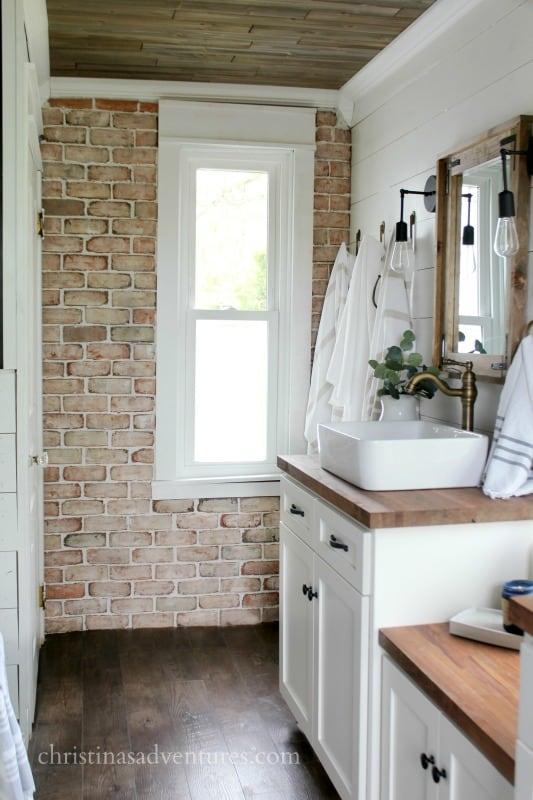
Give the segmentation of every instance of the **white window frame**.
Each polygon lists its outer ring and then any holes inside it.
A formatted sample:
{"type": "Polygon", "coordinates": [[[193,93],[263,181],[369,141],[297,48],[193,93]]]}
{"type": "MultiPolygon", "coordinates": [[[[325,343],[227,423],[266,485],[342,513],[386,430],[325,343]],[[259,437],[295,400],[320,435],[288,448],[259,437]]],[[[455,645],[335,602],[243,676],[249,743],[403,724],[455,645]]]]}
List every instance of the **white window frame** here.
{"type": "Polygon", "coordinates": [[[178,498],[270,495],[279,493],[279,471],[275,464],[275,454],[305,452],[304,425],[309,379],[312,261],[315,109],[161,100],[158,184],[158,288],[156,337],[157,359],[157,388],[154,498],[178,498]],[[276,418],[276,437],[269,463],[261,465],[189,465],[185,463],[187,428],[183,421],[189,411],[181,377],[189,367],[194,339],[190,334],[196,318],[208,318],[210,312],[193,310],[188,266],[194,249],[194,227],[191,223],[191,205],[194,200],[194,175],[198,166],[221,165],[224,161],[233,166],[241,164],[243,169],[269,169],[279,201],[269,247],[273,247],[280,264],[279,283],[271,288],[275,294],[275,311],[269,312],[277,364],[273,407],[276,418]]]}

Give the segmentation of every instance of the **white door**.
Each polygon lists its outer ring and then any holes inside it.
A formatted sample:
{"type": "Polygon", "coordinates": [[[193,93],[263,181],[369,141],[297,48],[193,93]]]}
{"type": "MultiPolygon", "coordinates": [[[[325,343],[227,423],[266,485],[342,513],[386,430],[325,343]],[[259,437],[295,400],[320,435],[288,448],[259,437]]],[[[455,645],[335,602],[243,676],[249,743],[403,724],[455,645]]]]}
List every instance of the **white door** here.
{"type": "Polygon", "coordinates": [[[383,658],[382,711],[381,800],[440,800],[437,784],[433,781],[431,772],[434,765],[439,767],[439,727],[440,713],[435,707],[388,659],[383,658]]]}
{"type": "MultiPolygon", "coordinates": [[[[19,280],[18,284],[17,327],[17,486],[19,525],[18,570],[19,592],[19,710],[20,724],[26,739],[29,735],[34,714],[39,651],[43,633],[42,611],[39,607],[39,587],[43,579],[43,471],[42,420],[41,317],[41,238],[38,232],[38,216],[41,206],[41,165],[37,127],[31,114],[28,118],[23,225],[19,280]]],[[[33,96],[34,71],[31,65],[27,65],[26,72],[29,107],[33,96]]]]}
{"type": "Polygon", "coordinates": [[[280,574],[281,584],[280,588],[281,606],[280,633],[280,689],[284,698],[306,736],[311,739],[312,731],[313,705],[313,602],[308,599],[308,589],[312,590],[313,572],[313,552],[281,522],[280,529],[280,574]]]}
{"type": "Polygon", "coordinates": [[[318,596],[315,600],[315,638],[318,644],[315,648],[316,702],[316,726],[317,754],[343,797],[356,798],[363,797],[365,781],[367,704],[368,684],[369,598],[361,595],[320,558],[315,558],[315,570],[318,596]]]}

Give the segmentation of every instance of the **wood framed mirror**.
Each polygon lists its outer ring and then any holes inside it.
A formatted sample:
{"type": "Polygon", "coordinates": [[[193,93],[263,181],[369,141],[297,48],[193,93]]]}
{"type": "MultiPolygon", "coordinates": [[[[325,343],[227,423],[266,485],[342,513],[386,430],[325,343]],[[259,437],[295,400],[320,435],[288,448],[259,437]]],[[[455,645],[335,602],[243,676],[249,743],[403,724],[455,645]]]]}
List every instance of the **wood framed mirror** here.
{"type": "Polygon", "coordinates": [[[515,255],[505,259],[494,253],[493,244],[498,215],[498,194],[503,187],[500,149],[526,150],[532,133],[533,116],[521,116],[491,129],[470,144],[439,159],[437,163],[437,202],[435,315],[433,363],[442,364],[443,360],[473,361],[476,374],[480,379],[493,382],[503,382],[507,368],[525,331],[526,319],[530,192],[531,182],[525,156],[508,156],[507,161],[508,185],[514,193],[519,249],[515,255]],[[474,245],[463,245],[463,232],[470,208],[470,222],[474,229],[474,245]]]}

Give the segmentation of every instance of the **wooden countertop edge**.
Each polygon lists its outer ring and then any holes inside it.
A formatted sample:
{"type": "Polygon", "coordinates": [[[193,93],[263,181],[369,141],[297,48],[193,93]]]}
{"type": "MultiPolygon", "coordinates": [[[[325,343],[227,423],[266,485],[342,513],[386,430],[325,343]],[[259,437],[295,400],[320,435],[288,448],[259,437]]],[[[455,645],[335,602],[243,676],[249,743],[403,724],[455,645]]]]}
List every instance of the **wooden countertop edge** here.
{"type": "MultiPolygon", "coordinates": [[[[379,644],[392,659],[456,726],[485,756],[511,784],[514,784],[515,762],[513,745],[512,754],[485,729],[472,714],[466,712],[464,708],[457,703],[446,688],[435,681],[432,676],[403,649],[401,645],[394,641],[388,636],[402,630],[399,627],[389,629],[381,629],[379,633],[379,644]]],[[[479,643],[471,642],[474,647],[479,643]]],[[[411,626],[423,628],[427,626],[411,626]]]]}
{"type": "Polygon", "coordinates": [[[288,455],[279,455],[277,459],[278,467],[301,484],[361,524],[371,529],[382,528],[527,520],[533,516],[533,502],[522,497],[503,500],[493,500],[484,495],[478,488],[420,490],[389,492],[371,492],[359,489],[321,468],[318,456],[288,455]]]}
{"type": "Polygon", "coordinates": [[[509,603],[509,619],[511,623],[516,625],[528,634],[533,635],[533,595],[525,595],[527,596],[510,598],[509,603]]]}

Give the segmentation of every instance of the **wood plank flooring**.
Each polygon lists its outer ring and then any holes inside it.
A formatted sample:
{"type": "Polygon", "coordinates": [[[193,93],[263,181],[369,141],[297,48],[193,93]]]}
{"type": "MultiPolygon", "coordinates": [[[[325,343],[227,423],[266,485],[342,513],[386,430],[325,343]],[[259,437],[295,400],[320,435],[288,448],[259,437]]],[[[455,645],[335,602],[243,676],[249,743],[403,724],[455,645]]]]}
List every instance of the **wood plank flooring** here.
{"type": "Polygon", "coordinates": [[[49,636],[41,652],[36,719],[29,751],[37,790],[35,800],[104,800],[110,798],[133,800],[338,800],[337,794],[278,692],[278,625],[221,628],[189,628],[122,631],[95,631],[49,636]]]}

